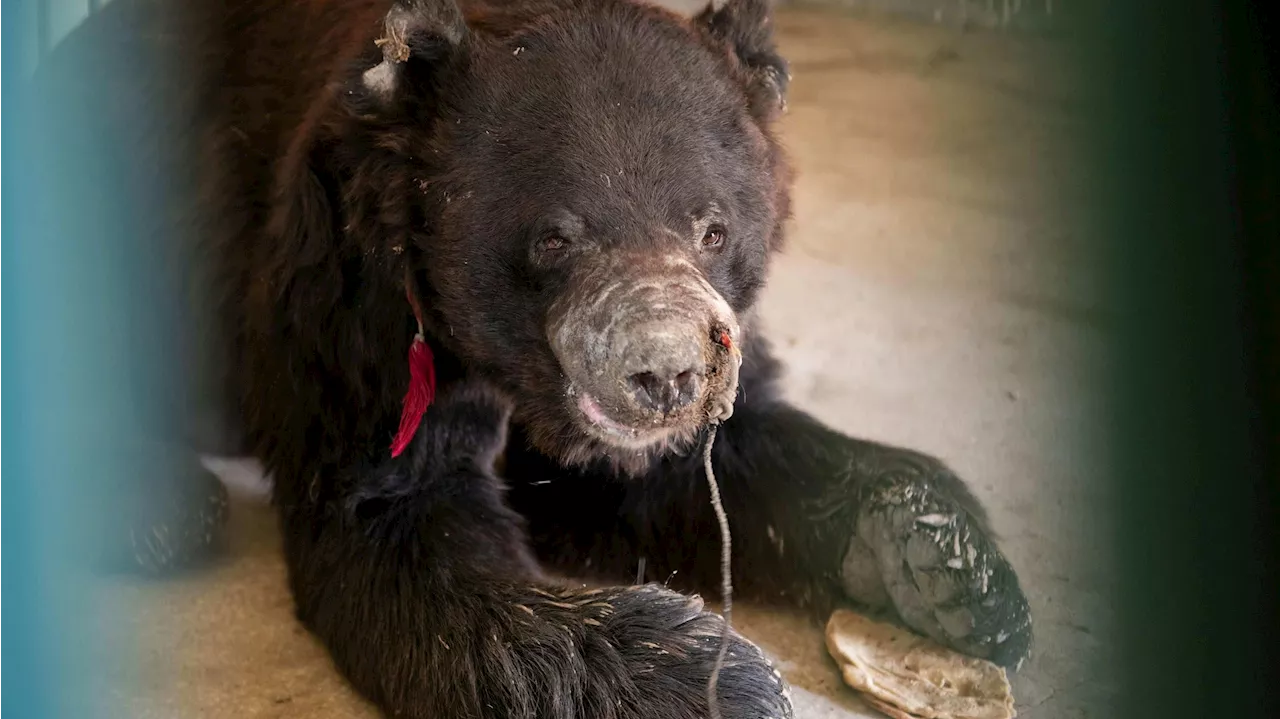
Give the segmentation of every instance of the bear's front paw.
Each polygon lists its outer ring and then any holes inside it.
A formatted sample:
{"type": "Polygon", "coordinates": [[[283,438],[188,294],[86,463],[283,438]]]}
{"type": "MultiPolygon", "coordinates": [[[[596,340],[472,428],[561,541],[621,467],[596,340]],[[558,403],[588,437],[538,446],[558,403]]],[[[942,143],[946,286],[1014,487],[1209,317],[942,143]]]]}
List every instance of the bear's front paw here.
{"type": "Polygon", "coordinates": [[[850,594],[865,601],[888,600],[903,620],[914,629],[954,649],[1017,670],[1029,654],[1032,638],[1030,611],[1013,569],[978,523],[959,504],[938,490],[928,476],[908,472],[886,475],[863,487],[859,499],[855,533],[844,559],[842,577],[850,594]],[[879,574],[880,586],[866,580],[869,574],[879,574]]]}
{"type": "MultiPolygon", "coordinates": [[[[574,658],[560,671],[584,672],[585,706],[602,706],[599,716],[668,718],[708,716],[708,684],[719,653],[724,625],[722,617],[704,610],[702,601],[653,585],[539,595],[526,601],[524,612],[535,621],[528,628],[541,625],[581,631],[574,658]]],[[[781,675],[756,646],[731,629],[726,656],[718,677],[716,694],[720,715],[726,719],[758,719],[792,717],[788,688],[781,675]]]]}

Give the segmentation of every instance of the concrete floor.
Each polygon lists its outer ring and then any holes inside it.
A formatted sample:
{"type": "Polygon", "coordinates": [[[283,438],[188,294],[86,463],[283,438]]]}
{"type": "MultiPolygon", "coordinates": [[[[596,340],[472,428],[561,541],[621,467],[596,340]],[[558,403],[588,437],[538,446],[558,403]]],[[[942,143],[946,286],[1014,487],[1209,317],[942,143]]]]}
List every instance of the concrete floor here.
{"type": "MultiPolygon", "coordinates": [[[[1038,633],[1034,657],[1013,680],[1020,717],[1108,716],[1114,699],[1109,588],[1107,491],[1095,481],[1106,447],[1091,432],[1105,408],[1098,390],[1106,355],[1107,313],[1097,300],[1084,229],[1072,220],[1089,187],[1079,169],[1080,107],[1059,48],[1030,38],[852,18],[824,11],[787,9],[778,17],[783,46],[795,65],[785,137],[801,172],[790,252],[778,263],[764,306],[764,319],[790,370],[787,388],[794,400],[844,431],[939,454],[968,479],[986,502],[1031,601],[1038,633]]],[[[162,583],[96,579],[92,588],[105,596],[100,623],[104,639],[135,639],[136,655],[101,675],[100,709],[130,717],[370,717],[373,713],[338,677],[322,649],[293,620],[273,517],[258,499],[245,498],[235,504],[230,555],[210,570],[162,583]]],[[[793,685],[799,717],[878,717],[843,686],[816,630],[795,617],[744,606],[734,613],[737,625],[774,656],[793,685]]],[[[222,467],[233,484],[253,484],[252,464],[230,463],[222,467]]]]}

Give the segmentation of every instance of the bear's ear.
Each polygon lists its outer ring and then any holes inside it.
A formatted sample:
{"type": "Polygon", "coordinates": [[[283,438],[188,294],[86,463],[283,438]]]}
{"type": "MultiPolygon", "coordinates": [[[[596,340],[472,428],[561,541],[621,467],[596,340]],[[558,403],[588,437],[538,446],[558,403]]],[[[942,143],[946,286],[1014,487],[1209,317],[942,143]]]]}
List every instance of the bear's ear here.
{"type": "Polygon", "coordinates": [[[746,83],[753,114],[761,118],[768,118],[785,108],[787,87],[790,79],[787,63],[778,53],[774,42],[772,0],[712,0],[706,9],[695,18],[695,22],[716,41],[725,45],[735,55],[747,74],[746,83]]]}
{"type": "Polygon", "coordinates": [[[391,109],[406,92],[408,86],[418,84],[461,56],[468,34],[467,26],[455,0],[396,0],[382,22],[382,33],[375,42],[381,53],[381,60],[372,59],[358,77],[359,93],[381,110],[391,109]]]}

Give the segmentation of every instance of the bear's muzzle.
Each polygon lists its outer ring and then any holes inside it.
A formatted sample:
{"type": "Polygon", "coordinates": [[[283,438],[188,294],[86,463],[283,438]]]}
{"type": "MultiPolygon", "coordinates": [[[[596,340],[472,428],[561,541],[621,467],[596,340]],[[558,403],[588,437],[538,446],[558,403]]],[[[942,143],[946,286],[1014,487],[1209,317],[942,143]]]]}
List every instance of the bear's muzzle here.
{"type": "Polygon", "coordinates": [[[616,254],[574,269],[565,293],[552,304],[548,318],[548,339],[568,379],[567,391],[593,432],[616,443],[628,446],[656,441],[672,430],[688,429],[731,415],[741,355],[735,343],[740,329],[732,309],[693,263],[679,256],[652,258],[616,254]]]}

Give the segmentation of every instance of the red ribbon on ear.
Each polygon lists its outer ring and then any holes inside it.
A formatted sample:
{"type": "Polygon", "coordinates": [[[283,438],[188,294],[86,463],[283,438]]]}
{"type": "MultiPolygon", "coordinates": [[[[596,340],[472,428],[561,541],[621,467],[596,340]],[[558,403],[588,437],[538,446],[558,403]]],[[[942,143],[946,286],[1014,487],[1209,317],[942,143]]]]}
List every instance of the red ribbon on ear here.
{"type": "Polygon", "coordinates": [[[406,271],[406,294],[418,325],[418,331],[411,344],[408,358],[410,373],[409,387],[402,402],[402,413],[398,430],[391,444],[391,455],[398,458],[415,436],[422,419],[435,396],[436,381],[433,355],[425,340],[421,309],[414,291],[411,272],[406,271]]]}

